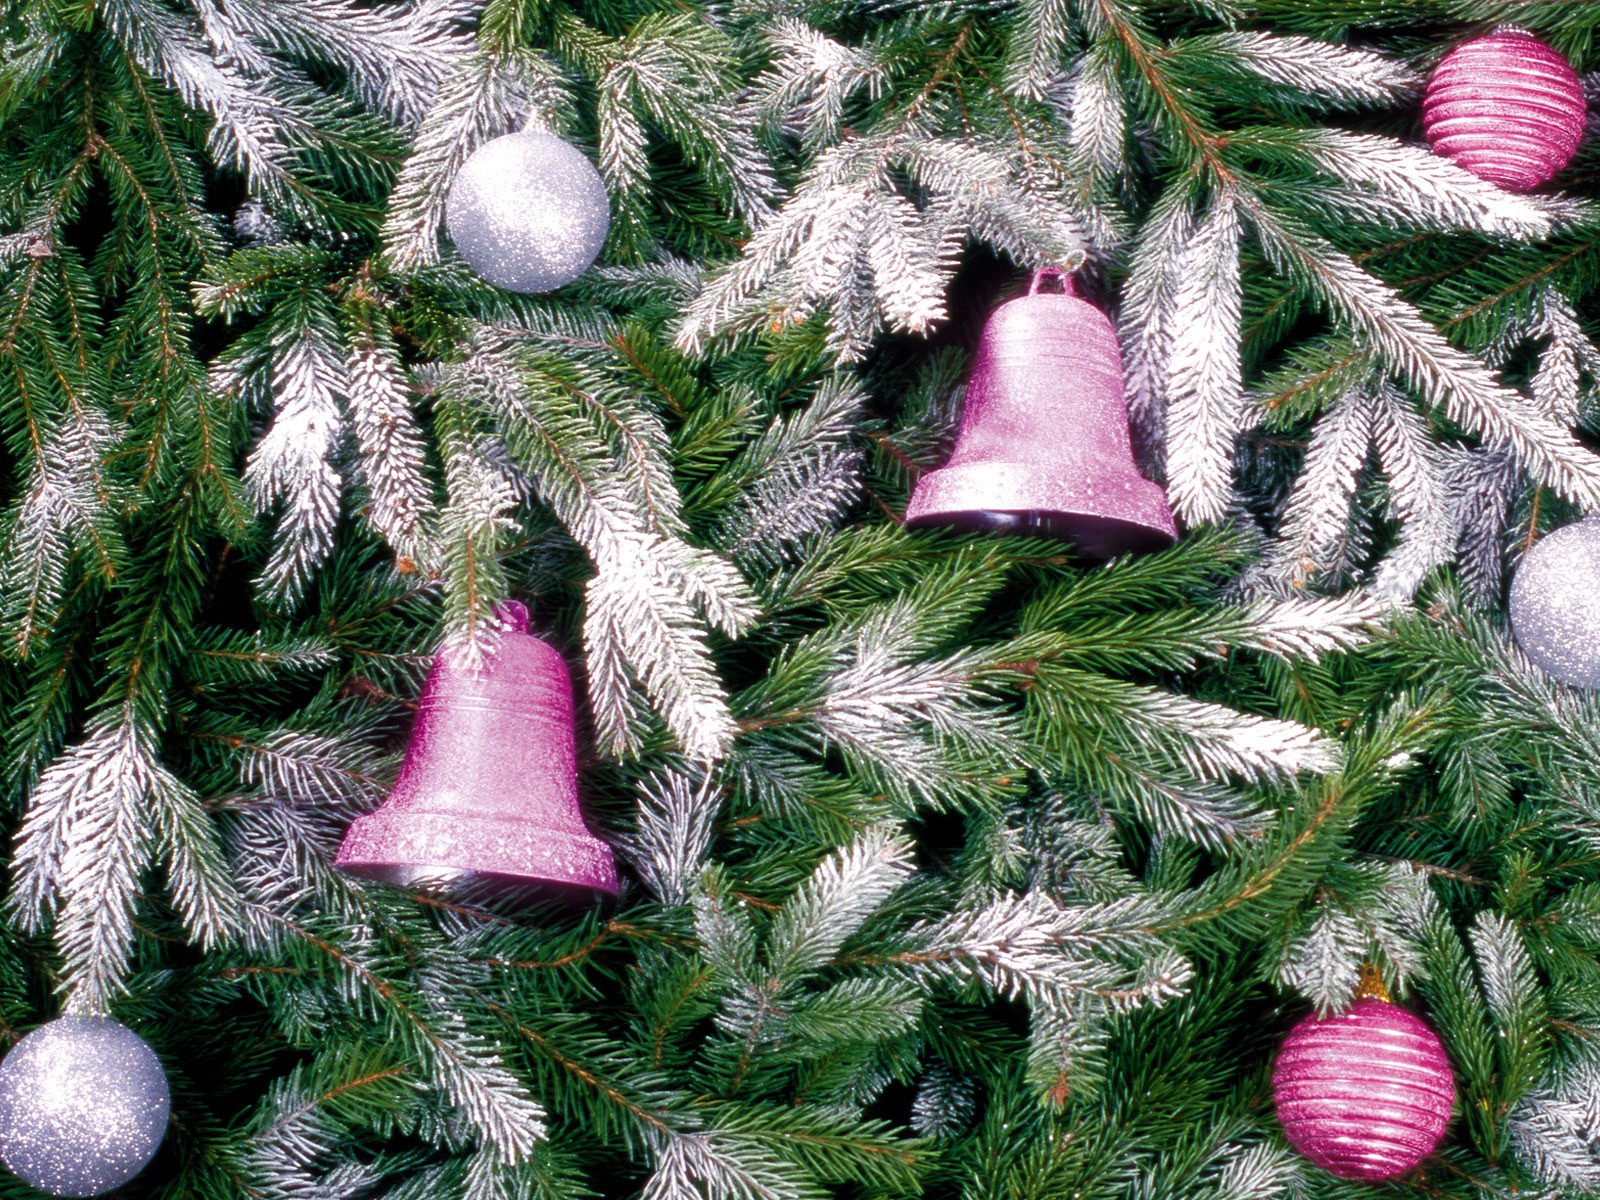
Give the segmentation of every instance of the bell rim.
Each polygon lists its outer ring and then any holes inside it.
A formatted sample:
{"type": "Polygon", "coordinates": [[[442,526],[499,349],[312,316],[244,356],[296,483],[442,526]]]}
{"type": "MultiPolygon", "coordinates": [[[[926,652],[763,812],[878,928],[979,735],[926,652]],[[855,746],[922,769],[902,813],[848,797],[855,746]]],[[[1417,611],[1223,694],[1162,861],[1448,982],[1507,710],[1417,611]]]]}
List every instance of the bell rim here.
{"type": "Polygon", "coordinates": [[[1033,534],[1070,540],[1085,561],[1103,561],[1127,553],[1145,553],[1170,547],[1178,541],[1178,531],[1163,489],[1143,476],[1124,470],[1102,477],[1099,485],[1091,489],[1089,479],[1052,476],[1034,464],[985,462],[946,466],[923,477],[915,489],[903,523],[908,528],[952,527],[972,532],[1033,534]],[[1129,544],[1105,553],[1094,547],[1115,540],[1129,544]],[[1098,535],[1092,543],[1081,536],[1086,529],[1098,535]]]}
{"type": "Polygon", "coordinates": [[[442,867],[437,864],[421,864],[354,861],[336,863],[340,872],[401,889],[413,889],[434,893],[451,893],[468,889],[480,889],[529,901],[598,898],[613,900],[619,895],[620,885],[577,880],[527,876],[463,867],[442,867]]]}
{"type": "Polygon", "coordinates": [[[905,527],[915,529],[947,528],[962,532],[1023,536],[1051,537],[1069,543],[1082,561],[1092,564],[1102,563],[1121,556],[1157,552],[1175,545],[1179,537],[1162,526],[1136,519],[1091,513],[1033,509],[965,508],[929,512],[906,520],[905,527]],[[1082,536],[1085,524],[1098,525],[1107,535],[1116,530],[1124,544],[1114,550],[1096,549],[1099,538],[1090,541],[1082,536]]]}
{"type": "Polygon", "coordinates": [[[620,890],[614,856],[608,844],[590,832],[560,829],[528,822],[490,821],[457,811],[432,811],[407,805],[397,810],[388,806],[355,820],[346,833],[333,864],[341,871],[388,883],[409,875],[399,886],[428,877],[419,872],[465,874],[530,888],[549,886],[581,889],[615,898],[620,890]],[[468,827],[492,823],[498,834],[473,838],[464,832],[468,827]]]}

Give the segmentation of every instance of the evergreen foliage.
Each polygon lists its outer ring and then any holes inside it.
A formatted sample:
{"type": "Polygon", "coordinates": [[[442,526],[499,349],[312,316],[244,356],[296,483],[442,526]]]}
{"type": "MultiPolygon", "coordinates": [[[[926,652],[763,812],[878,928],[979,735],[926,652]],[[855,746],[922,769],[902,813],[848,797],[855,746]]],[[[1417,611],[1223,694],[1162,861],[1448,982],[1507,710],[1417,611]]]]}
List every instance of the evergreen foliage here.
{"type": "Polygon", "coordinates": [[[1300,1012],[1343,1008],[1366,961],[1438,1028],[1458,1073],[1459,1110],[1443,1148],[1398,1185],[1431,1196],[1576,1195],[1600,1188],[1600,701],[1545,680],[1509,640],[1501,602],[1506,569],[1542,532],[1600,504],[1597,137],[1545,195],[1506,195],[1420,146],[1420,81],[1455,39],[1515,18],[1590,72],[1600,69],[1600,6],[1572,0],[726,0],[10,0],[0,24],[0,700],[0,774],[11,841],[0,952],[0,1031],[13,1038],[62,1009],[111,1011],[157,1047],[174,1085],[167,1146],[128,1196],[714,1200],[1355,1197],[1288,1151],[1267,1103],[1272,1050],[1300,1012]],[[579,677],[585,807],[624,861],[625,893],[611,909],[396,888],[341,877],[330,864],[344,828],[386,795],[425,666],[441,644],[492,656],[498,602],[518,597],[579,677]],[[1041,265],[1070,265],[1118,322],[1140,450],[1187,529],[1172,550],[1085,569],[1058,542],[901,529],[908,489],[948,452],[974,332],[994,305],[1041,265]],[[582,145],[611,188],[614,226],[601,266],[551,297],[510,297],[473,278],[440,238],[448,181],[484,139],[532,124],[582,145]]]}

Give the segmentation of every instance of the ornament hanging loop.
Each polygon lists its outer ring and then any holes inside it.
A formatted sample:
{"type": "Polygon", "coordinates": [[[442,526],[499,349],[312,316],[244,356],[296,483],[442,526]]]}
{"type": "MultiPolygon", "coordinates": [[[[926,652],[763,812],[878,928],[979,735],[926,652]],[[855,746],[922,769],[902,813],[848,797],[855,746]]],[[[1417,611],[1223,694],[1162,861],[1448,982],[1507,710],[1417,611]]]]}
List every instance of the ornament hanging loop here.
{"type": "Polygon", "coordinates": [[[1070,269],[1052,266],[1040,269],[1034,272],[1031,280],[1028,295],[1035,295],[1041,292],[1045,283],[1052,280],[1059,284],[1059,294],[1071,296],[1076,295],[1070,269]]]}
{"type": "Polygon", "coordinates": [[[493,615],[504,632],[522,634],[529,633],[530,615],[527,605],[520,601],[507,599],[495,607],[493,615]]]}

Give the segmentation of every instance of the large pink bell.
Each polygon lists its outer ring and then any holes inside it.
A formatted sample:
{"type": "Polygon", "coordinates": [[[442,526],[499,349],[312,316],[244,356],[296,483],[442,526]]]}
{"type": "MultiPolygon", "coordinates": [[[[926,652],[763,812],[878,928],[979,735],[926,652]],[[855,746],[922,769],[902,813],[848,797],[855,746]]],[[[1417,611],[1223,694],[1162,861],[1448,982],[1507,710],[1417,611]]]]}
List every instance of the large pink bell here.
{"type": "Polygon", "coordinates": [[[615,895],[619,887],[612,850],[588,830],[579,807],[576,768],[574,702],[569,671],[557,651],[527,632],[527,609],[510,601],[498,611],[507,628],[495,658],[478,670],[441,652],[428,676],[398,780],[385,805],[351,825],[335,861],[340,869],[402,885],[477,883],[564,885],[615,895]]]}
{"type": "Polygon", "coordinates": [[[940,525],[972,530],[1051,534],[1071,541],[1082,558],[1091,561],[1164,548],[1176,541],[1176,526],[1162,489],[1139,475],[1133,460],[1119,346],[1110,321],[1097,308],[1074,296],[1067,273],[1053,267],[1035,273],[1029,293],[1001,305],[986,323],[969,380],[956,447],[947,465],[920,479],[907,510],[906,526],[917,527],[940,525]],[[1061,293],[1040,291],[1041,284],[1052,277],[1061,283],[1061,293]]]}

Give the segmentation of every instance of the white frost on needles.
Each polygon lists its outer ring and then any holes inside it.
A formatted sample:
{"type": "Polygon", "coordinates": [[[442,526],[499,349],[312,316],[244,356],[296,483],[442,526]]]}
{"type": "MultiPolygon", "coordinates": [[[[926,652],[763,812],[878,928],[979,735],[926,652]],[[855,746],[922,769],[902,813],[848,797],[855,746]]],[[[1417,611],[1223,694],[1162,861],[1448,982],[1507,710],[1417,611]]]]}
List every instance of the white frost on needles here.
{"type": "Polygon", "coordinates": [[[1234,72],[1248,74],[1299,93],[1337,102],[1384,104],[1404,97],[1420,86],[1420,76],[1404,62],[1365,50],[1300,36],[1271,34],[1262,30],[1234,30],[1185,39],[1176,48],[1182,55],[1204,58],[1234,72]]]}
{"type": "Polygon", "coordinates": [[[283,602],[296,600],[333,548],[340,507],[341,477],[332,460],[344,428],[337,395],[348,390],[345,363],[332,343],[309,326],[284,349],[274,365],[272,388],[276,411],[271,425],[248,458],[244,477],[257,511],[268,512],[281,502],[282,512],[273,552],[260,578],[267,596],[283,602]]]}
{"type": "Polygon", "coordinates": [[[63,960],[62,989],[70,991],[72,1008],[96,1012],[124,988],[134,939],[134,913],[140,898],[140,876],[158,855],[167,862],[170,894],[193,937],[208,949],[232,931],[239,907],[213,823],[196,794],[159,762],[149,739],[128,722],[104,726],[67,751],[44,772],[32,793],[13,859],[13,889],[7,906],[23,928],[37,932],[51,920],[63,960]]]}
{"type": "Polygon", "coordinates": [[[1239,253],[1240,227],[1233,196],[1221,190],[1181,255],[1173,304],[1173,330],[1167,356],[1167,466],[1169,498],[1178,515],[1191,525],[1221,522],[1234,502],[1233,471],[1234,444],[1243,428],[1246,410],[1239,353],[1241,305],[1239,253]]]}

